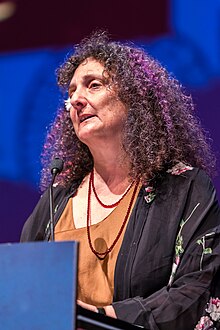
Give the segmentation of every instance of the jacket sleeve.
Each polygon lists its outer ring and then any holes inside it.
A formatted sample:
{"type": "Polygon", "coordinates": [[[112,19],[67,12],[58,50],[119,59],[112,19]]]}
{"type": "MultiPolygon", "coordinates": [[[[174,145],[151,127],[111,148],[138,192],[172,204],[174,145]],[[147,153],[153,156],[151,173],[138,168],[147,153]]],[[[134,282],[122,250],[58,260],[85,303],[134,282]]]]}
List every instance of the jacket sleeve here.
{"type": "MultiPolygon", "coordinates": [[[[49,188],[43,194],[34,209],[32,213],[24,224],[21,235],[20,240],[22,242],[45,240],[45,231],[48,225],[50,218],[49,194],[49,188]]],[[[54,204],[55,210],[58,210],[66,195],[66,190],[59,186],[55,186],[53,191],[54,195],[54,204]]],[[[58,214],[55,214],[55,218],[56,216],[58,214]]]]}
{"type": "Polygon", "coordinates": [[[26,242],[31,241],[44,240],[44,235],[46,224],[49,220],[49,195],[48,190],[46,190],[39,200],[32,213],[26,221],[23,227],[20,239],[20,242],[26,242]]]}
{"type": "Polygon", "coordinates": [[[220,211],[214,188],[208,177],[201,170],[193,182],[188,196],[187,201],[176,240],[174,260],[172,271],[169,283],[158,291],[147,297],[132,297],[122,301],[117,301],[112,304],[119,319],[142,326],[147,329],[176,330],[194,329],[205,311],[208,318],[207,322],[213,323],[213,328],[197,328],[200,329],[215,329],[220,329],[220,313],[212,320],[213,314],[206,312],[209,300],[215,295],[220,286],[219,276],[216,275],[220,267],[220,211]]]}

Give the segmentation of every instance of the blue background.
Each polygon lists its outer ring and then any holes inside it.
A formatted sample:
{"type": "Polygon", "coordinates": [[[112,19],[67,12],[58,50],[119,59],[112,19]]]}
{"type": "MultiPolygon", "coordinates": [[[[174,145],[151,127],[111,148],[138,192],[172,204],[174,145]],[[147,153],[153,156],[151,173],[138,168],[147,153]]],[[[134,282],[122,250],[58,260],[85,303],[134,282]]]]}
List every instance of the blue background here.
{"type": "MultiPolygon", "coordinates": [[[[73,1],[65,0],[62,4],[46,2],[39,1],[31,19],[27,1],[21,0],[17,2],[17,17],[9,19],[8,22],[0,22],[0,33],[3,37],[0,49],[0,181],[0,206],[1,210],[0,227],[0,242],[11,242],[18,241],[23,224],[39,198],[39,191],[40,155],[47,128],[55,116],[56,110],[61,100],[61,95],[56,85],[55,70],[64,61],[66,54],[72,50],[73,44],[89,34],[94,28],[99,27],[107,28],[115,39],[132,41],[136,44],[143,47],[155,57],[170,71],[176,76],[193,96],[197,114],[201,119],[203,126],[208,130],[213,141],[213,148],[218,158],[218,170],[220,165],[219,150],[220,130],[219,126],[220,120],[220,37],[220,0],[183,0],[157,1],[153,4],[149,1],[109,1],[108,3],[96,1],[91,4],[85,0],[73,7],[73,1]],[[20,6],[25,5],[24,9],[19,11],[20,6]],[[19,19],[22,11],[23,19],[19,19]]],[[[220,182],[218,176],[213,180],[220,197],[220,182]]]]}

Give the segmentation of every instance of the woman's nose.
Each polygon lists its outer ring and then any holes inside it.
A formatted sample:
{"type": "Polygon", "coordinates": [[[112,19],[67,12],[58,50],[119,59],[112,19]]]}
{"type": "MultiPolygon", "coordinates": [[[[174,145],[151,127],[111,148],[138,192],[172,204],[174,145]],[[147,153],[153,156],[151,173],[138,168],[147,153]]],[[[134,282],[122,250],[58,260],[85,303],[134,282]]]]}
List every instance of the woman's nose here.
{"type": "Polygon", "coordinates": [[[73,107],[74,108],[78,111],[82,110],[85,106],[86,106],[87,102],[86,98],[83,92],[84,91],[78,91],[76,90],[73,94],[71,98],[71,104],[73,107]]]}

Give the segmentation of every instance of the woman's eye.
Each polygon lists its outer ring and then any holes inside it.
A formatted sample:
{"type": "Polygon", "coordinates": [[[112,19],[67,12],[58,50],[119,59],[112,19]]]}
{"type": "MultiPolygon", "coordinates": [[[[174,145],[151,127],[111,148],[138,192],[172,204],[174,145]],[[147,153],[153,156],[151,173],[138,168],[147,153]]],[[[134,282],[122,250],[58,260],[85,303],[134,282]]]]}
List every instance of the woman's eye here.
{"type": "Polygon", "coordinates": [[[72,98],[68,97],[69,98],[64,101],[66,111],[70,111],[72,105],[71,104],[71,99],[72,98]]]}
{"type": "Polygon", "coordinates": [[[97,89],[101,87],[101,83],[99,82],[91,82],[89,86],[89,87],[93,89],[97,89]]]}

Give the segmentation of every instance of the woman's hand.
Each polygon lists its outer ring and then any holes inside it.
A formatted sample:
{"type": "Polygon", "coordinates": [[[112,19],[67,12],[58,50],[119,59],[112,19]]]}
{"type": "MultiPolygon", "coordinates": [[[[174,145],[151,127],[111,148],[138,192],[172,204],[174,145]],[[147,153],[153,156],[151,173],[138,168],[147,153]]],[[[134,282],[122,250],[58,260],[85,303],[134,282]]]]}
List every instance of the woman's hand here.
{"type": "MultiPolygon", "coordinates": [[[[85,303],[79,300],[77,300],[77,304],[83,308],[90,310],[97,313],[98,311],[97,307],[93,305],[85,303]]],[[[108,306],[104,306],[103,308],[105,309],[106,315],[111,317],[113,318],[117,318],[113,307],[110,305],[108,306]]]]}
{"type": "Polygon", "coordinates": [[[90,310],[97,313],[98,311],[97,307],[93,305],[85,303],[79,300],[77,300],[77,304],[82,307],[88,310],[90,310]]]}

